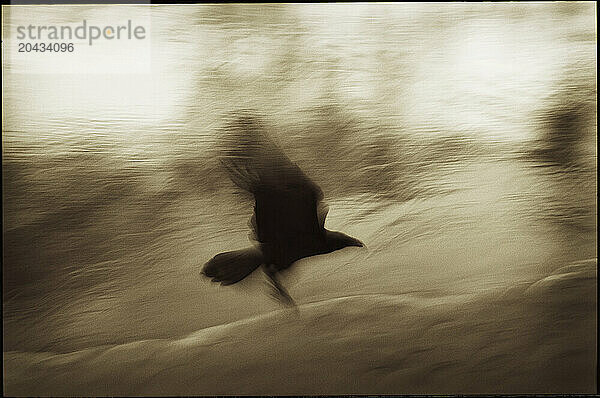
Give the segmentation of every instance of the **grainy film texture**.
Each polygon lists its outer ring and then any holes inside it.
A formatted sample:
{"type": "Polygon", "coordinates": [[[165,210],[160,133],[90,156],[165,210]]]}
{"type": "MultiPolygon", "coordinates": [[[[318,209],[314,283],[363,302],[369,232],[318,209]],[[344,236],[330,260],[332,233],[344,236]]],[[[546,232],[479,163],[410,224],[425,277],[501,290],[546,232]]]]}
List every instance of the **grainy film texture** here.
{"type": "Polygon", "coordinates": [[[588,393],[596,393],[597,223],[596,3],[254,4],[148,6],[2,6],[2,137],[4,394],[25,396],[100,395],[588,393]]]}

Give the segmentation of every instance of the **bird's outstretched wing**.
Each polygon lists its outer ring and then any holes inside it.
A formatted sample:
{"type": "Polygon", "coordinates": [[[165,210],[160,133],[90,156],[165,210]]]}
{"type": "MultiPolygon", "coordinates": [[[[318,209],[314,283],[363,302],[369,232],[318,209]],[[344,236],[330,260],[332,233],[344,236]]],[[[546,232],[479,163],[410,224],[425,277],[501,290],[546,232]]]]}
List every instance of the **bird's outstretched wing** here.
{"type": "Polygon", "coordinates": [[[304,174],[263,131],[258,122],[254,118],[245,117],[237,120],[229,133],[234,135],[221,160],[235,184],[253,194],[255,199],[254,214],[250,223],[254,231],[254,237],[260,244],[266,260],[283,267],[296,260],[305,256],[307,251],[324,235],[324,223],[328,207],[322,203],[323,194],[320,188],[304,174]]]}

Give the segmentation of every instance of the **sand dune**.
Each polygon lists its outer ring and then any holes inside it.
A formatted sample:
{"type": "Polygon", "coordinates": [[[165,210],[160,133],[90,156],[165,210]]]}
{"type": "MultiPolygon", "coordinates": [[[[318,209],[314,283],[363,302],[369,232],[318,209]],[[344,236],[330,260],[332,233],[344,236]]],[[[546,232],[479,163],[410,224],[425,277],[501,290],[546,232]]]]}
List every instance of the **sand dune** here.
{"type": "Polygon", "coordinates": [[[67,354],[14,352],[5,353],[5,395],[140,395],[257,394],[444,393],[595,392],[597,260],[589,260],[564,266],[536,283],[455,296],[423,297],[416,295],[360,295],[302,304],[297,312],[286,309],[223,325],[203,329],[181,338],[137,341],[122,345],[95,347],[67,354]]]}

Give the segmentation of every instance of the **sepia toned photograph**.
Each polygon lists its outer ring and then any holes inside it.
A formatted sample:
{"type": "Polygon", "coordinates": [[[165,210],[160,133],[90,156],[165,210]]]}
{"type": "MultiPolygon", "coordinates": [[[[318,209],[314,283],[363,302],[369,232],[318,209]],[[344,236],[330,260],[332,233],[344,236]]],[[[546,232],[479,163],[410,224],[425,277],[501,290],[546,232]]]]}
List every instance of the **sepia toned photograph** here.
{"type": "Polygon", "coordinates": [[[29,4],[17,1],[2,7],[2,221],[3,392],[5,396],[100,396],[581,394],[597,394],[597,55],[596,2],[177,4],[29,4]]]}

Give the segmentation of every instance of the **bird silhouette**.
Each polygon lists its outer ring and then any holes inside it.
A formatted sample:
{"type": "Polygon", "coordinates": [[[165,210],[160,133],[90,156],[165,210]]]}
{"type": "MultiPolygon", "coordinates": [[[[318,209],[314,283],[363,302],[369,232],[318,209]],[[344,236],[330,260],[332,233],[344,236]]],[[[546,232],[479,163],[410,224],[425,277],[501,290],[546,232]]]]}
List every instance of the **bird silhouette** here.
{"type": "Polygon", "coordinates": [[[262,269],[271,282],[276,297],[281,299],[285,304],[295,306],[294,302],[277,277],[278,272],[287,268],[302,258],[329,253],[350,246],[362,247],[363,243],[356,239],[340,232],[324,229],[324,223],[329,208],[323,203],[323,191],[301,171],[262,130],[260,123],[254,117],[244,116],[236,120],[229,128],[234,132],[227,150],[220,158],[232,181],[239,187],[253,195],[254,199],[254,213],[249,223],[252,231],[251,238],[255,243],[254,247],[217,254],[203,266],[202,273],[223,285],[229,285],[239,282],[262,265],[262,269]]]}

